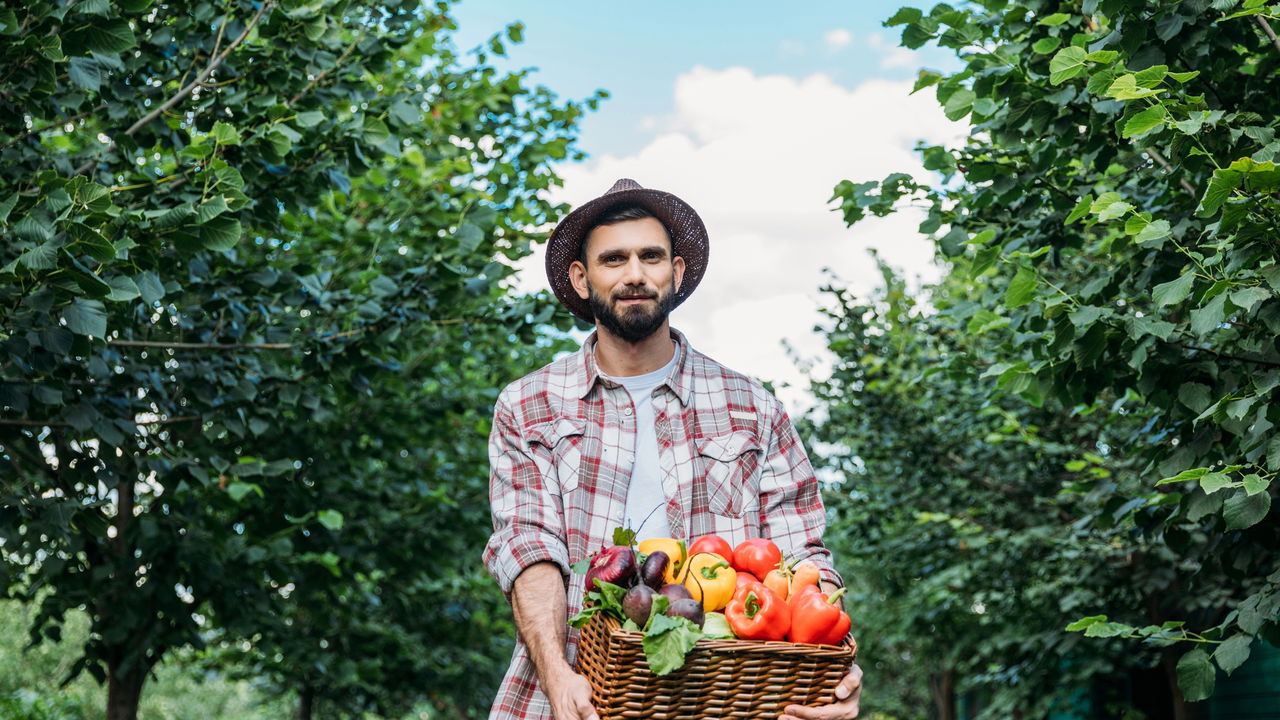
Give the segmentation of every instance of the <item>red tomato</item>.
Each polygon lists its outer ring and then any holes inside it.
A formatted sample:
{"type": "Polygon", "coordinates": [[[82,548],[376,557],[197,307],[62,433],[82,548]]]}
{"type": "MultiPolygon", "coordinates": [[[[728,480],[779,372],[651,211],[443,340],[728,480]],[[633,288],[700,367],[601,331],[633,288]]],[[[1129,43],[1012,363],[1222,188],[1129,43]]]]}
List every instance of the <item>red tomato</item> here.
{"type": "Polygon", "coordinates": [[[740,587],[747,584],[756,583],[760,583],[759,579],[749,572],[745,571],[737,571],[736,578],[736,586],[740,587]]]}
{"type": "Polygon", "coordinates": [[[732,565],[734,560],[733,557],[733,550],[727,541],[716,535],[707,535],[699,538],[689,547],[689,556],[691,557],[701,552],[707,552],[716,554],[720,556],[732,565]]]}
{"type": "Polygon", "coordinates": [[[778,567],[782,560],[782,555],[779,549],[772,541],[762,538],[755,538],[744,541],[734,549],[734,557],[732,564],[735,570],[750,572],[757,577],[762,578],[766,577],[770,571],[778,567]]]}

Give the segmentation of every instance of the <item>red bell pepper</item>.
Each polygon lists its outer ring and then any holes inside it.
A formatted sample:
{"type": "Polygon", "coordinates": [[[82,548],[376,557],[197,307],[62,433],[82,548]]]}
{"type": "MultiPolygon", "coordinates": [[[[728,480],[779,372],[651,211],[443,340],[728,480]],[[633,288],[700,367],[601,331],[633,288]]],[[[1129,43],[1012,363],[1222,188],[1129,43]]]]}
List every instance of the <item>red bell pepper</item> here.
{"type": "Polygon", "coordinates": [[[751,640],[781,640],[786,637],[791,625],[791,612],[785,601],[780,598],[763,584],[756,582],[738,588],[724,613],[736,637],[751,640]]]}
{"type": "Polygon", "coordinates": [[[753,538],[740,543],[733,551],[732,563],[735,570],[741,571],[745,570],[762,579],[766,577],[770,571],[778,567],[782,560],[782,553],[775,543],[765,538],[753,538]]]}
{"type": "Polygon", "coordinates": [[[829,597],[818,589],[807,589],[794,595],[790,602],[792,621],[788,639],[793,642],[829,645],[840,645],[848,634],[851,624],[851,619],[838,603],[846,588],[839,589],[829,597]]]}

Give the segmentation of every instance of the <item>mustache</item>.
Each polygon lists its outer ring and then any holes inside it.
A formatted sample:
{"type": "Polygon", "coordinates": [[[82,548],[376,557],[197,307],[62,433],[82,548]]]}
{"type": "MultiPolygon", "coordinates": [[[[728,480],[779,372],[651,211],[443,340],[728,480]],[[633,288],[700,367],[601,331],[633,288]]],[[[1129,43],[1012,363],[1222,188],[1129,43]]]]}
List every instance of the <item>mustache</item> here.
{"type": "Polygon", "coordinates": [[[613,294],[613,299],[629,298],[640,297],[652,299],[657,297],[657,292],[644,288],[626,288],[613,294]]]}

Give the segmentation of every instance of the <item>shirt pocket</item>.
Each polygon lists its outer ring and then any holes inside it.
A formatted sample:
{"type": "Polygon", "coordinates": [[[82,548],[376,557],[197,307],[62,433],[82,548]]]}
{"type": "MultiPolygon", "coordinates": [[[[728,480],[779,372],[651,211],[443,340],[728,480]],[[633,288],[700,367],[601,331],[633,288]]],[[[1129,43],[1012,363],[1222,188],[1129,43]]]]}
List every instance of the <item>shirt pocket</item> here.
{"type": "Polygon", "coordinates": [[[585,422],[580,419],[570,418],[559,418],[529,428],[526,432],[530,441],[544,446],[551,454],[560,494],[563,497],[579,487],[581,475],[582,455],[582,442],[585,430],[585,422]]]}
{"type": "Polygon", "coordinates": [[[737,431],[724,435],[700,438],[696,443],[702,479],[706,487],[709,509],[714,515],[736,518],[742,517],[746,503],[745,489],[754,486],[760,465],[761,444],[752,432],[737,431]]]}

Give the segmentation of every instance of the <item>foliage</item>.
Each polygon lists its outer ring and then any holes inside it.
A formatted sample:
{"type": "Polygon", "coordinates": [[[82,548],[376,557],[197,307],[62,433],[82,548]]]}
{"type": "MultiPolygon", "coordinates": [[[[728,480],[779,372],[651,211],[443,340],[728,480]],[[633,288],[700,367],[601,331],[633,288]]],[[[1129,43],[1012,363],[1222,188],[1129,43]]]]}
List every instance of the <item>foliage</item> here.
{"type": "Polygon", "coordinates": [[[495,683],[511,629],[500,594],[486,582],[476,557],[487,525],[484,436],[496,387],[546,360],[557,347],[538,328],[570,323],[547,296],[507,297],[505,278],[540,236],[530,231],[558,213],[541,193],[558,181],[549,164],[572,156],[576,121],[597,101],[563,102],[519,73],[498,73],[486,59],[521,38],[518,23],[470,59],[452,49],[447,3],[325,1],[134,2],[33,3],[0,13],[0,227],[13,240],[0,249],[0,547],[5,595],[42,600],[31,637],[57,640],[67,611],[86,607],[92,620],[83,658],[72,669],[111,683],[108,717],[131,717],[146,674],[175,648],[213,646],[215,658],[242,658],[311,705],[394,713],[421,698],[472,708],[495,683]]]}
{"type": "Polygon", "coordinates": [[[963,148],[921,147],[924,164],[942,179],[931,186],[899,173],[878,182],[842,182],[835,191],[848,223],[893,212],[910,198],[929,210],[920,232],[932,234],[951,271],[931,323],[965,336],[938,364],[946,372],[982,371],[993,403],[1015,398],[1052,414],[1092,414],[1093,458],[1080,454],[1072,467],[1108,469],[1115,480],[1094,480],[1088,490],[1110,493],[1136,547],[1152,546],[1134,562],[1150,579],[1130,598],[1124,585],[1100,589],[1104,594],[1095,611],[1071,627],[1093,637],[1136,636],[1163,645],[1180,642],[1177,654],[1163,653],[1165,668],[1178,676],[1186,701],[1204,698],[1212,692],[1212,662],[1228,673],[1243,661],[1253,636],[1279,640],[1280,576],[1275,574],[1280,526],[1270,508],[1280,464],[1280,412],[1275,393],[1280,384],[1280,267],[1274,230],[1280,213],[1276,82],[1280,46],[1271,30],[1279,9],[1257,0],[1187,0],[1137,4],[1113,0],[1003,2],[989,0],[959,7],[904,8],[885,24],[903,27],[902,43],[914,49],[932,41],[955,52],[965,67],[955,74],[921,71],[916,91],[932,88],[948,117],[973,123],[963,148]]]}
{"type": "Polygon", "coordinates": [[[1098,606],[1127,608],[1143,585],[1159,583],[1168,564],[1137,561],[1160,547],[1133,537],[1121,519],[1128,512],[1116,491],[1141,491],[1135,464],[1101,456],[1095,442],[1103,415],[1029,405],[1015,396],[993,394],[984,378],[1000,371],[949,317],[952,284],[934,288],[928,300],[909,295],[903,281],[882,265],[885,288],[865,304],[840,287],[826,288],[835,301],[826,338],[837,360],[829,377],[812,386],[825,415],[808,432],[823,446],[822,463],[849,479],[826,494],[832,518],[831,544],[844,563],[863,651],[879,687],[867,700],[868,709],[906,717],[930,702],[953,711],[956,695],[969,690],[989,691],[992,717],[1043,716],[1069,708],[1075,692],[1092,678],[1155,663],[1154,652],[1132,653],[1119,642],[1087,649],[1078,635],[1062,632],[1063,625],[1098,606]]]}

